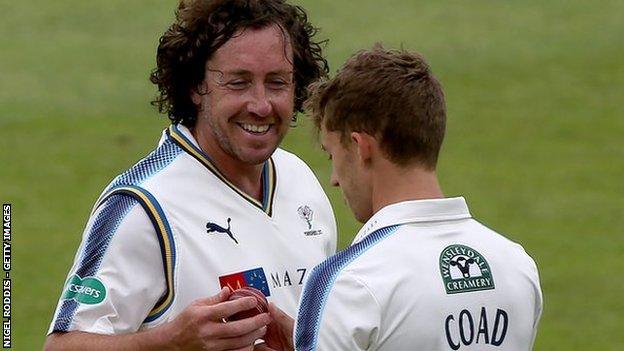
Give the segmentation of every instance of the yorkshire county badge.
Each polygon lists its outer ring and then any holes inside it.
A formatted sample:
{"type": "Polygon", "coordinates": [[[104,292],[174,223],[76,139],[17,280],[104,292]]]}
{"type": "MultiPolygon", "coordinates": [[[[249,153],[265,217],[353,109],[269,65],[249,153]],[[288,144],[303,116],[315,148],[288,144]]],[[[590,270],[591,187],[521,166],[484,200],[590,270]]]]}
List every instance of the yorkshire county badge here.
{"type": "Polygon", "coordinates": [[[467,246],[457,244],[446,247],[442,252],[439,259],[440,270],[447,294],[452,294],[493,289],[495,288],[491,270],[484,256],[475,250],[467,246]]]}
{"type": "Polygon", "coordinates": [[[321,235],[323,231],[319,230],[313,230],[312,227],[313,213],[312,209],[308,206],[307,205],[303,205],[299,207],[297,211],[300,217],[306,222],[308,230],[303,233],[307,236],[314,236],[321,235]]]}

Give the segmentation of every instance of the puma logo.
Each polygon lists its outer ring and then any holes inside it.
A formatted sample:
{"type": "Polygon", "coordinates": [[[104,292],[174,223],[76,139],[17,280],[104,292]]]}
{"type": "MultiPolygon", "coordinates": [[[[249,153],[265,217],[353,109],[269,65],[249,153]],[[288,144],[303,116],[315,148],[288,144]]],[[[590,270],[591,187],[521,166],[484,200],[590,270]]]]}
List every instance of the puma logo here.
{"type": "Polygon", "coordinates": [[[227,221],[228,225],[227,229],[224,228],[214,223],[210,222],[209,221],[206,225],[207,231],[208,234],[213,232],[220,233],[225,233],[237,244],[239,243],[238,242],[231,231],[231,227],[230,223],[232,218],[228,218],[227,221]]]}

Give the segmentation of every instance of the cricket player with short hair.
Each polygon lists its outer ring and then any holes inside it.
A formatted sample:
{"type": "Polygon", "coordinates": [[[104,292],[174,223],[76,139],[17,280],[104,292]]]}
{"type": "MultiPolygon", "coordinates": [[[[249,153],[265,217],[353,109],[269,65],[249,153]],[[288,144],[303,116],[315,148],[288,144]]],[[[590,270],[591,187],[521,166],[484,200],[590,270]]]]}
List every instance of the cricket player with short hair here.
{"type": "Polygon", "coordinates": [[[305,86],[328,72],[319,44],[313,37],[316,32],[302,9],[279,0],[196,0],[181,2],[174,22],[160,39],[157,56],[157,67],[151,75],[151,81],[159,86],[160,96],[155,102],[172,121],[157,149],[113,180],[96,202],[52,321],[46,346],[47,350],[251,350],[258,339],[264,336],[270,318],[266,313],[236,321],[226,321],[230,316],[257,306],[254,297],[227,301],[232,290],[242,286],[252,286],[262,291],[271,302],[294,314],[304,281],[311,268],[333,253],[336,246],[336,224],[330,204],[312,171],[296,156],[278,147],[306,96],[305,86]]]}
{"type": "MultiPolygon", "coordinates": [[[[294,347],[299,351],[374,350],[510,350],[519,351],[532,349],[542,308],[542,297],[536,265],[522,247],[483,225],[472,217],[463,197],[446,198],[441,191],[436,174],[436,165],[445,130],[446,110],[442,88],[421,55],[402,51],[385,50],[377,44],[372,50],[362,51],[350,58],[334,78],[313,85],[309,103],[311,114],[321,135],[322,145],[332,161],[331,184],[341,187],[346,200],[357,219],[365,223],[349,247],[315,267],[304,288],[294,333],[294,347]]],[[[271,325],[265,349],[292,350],[293,320],[274,306],[269,308],[276,322],[271,325]]]]}

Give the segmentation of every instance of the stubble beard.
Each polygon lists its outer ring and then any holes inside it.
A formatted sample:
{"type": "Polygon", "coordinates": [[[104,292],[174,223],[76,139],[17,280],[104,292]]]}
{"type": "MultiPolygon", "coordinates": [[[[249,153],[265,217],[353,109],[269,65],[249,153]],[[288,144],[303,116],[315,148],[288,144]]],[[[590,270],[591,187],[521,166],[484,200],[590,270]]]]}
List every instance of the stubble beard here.
{"type": "MultiPolygon", "coordinates": [[[[217,142],[220,148],[230,157],[241,162],[242,163],[248,165],[258,165],[263,163],[269,159],[281,142],[285,136],[283,132],[279,137],[274,147],[265,154],[258,154],[250,152],[245,152],[240,145],[235,145],[229,137],[216,124],[214,120],[210,116],[206,116],[211,133],[217,142]]],[[[271,128],[277,128],[277,124],[276,124],[271,128]]],[[[237,125],[235,128],[239,128],[237,125]]]]}

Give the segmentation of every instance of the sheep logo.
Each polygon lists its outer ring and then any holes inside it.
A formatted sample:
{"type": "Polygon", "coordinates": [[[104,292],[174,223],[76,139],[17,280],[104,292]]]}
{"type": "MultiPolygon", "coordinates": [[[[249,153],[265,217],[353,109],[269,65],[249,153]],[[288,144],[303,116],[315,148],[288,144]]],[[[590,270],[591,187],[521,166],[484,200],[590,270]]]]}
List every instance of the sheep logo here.
{"type": "Polygon", "coordinates": [[[489,264],[483,255],[474,249],[464,245],[455,244],[446,247],[441,253],[439,262],[441,275],[447,294],[494,289],[494,282],[489,264]]]}
{"type": "Polygon", "coordinates": [[[467,258],[463,256],[459,256],[450,260],[450,265],[458,268],[464,278],[469,278],[471,277],[470,270],[470,265],[475,263],[474,259],[470,258],[467,258]]]}

